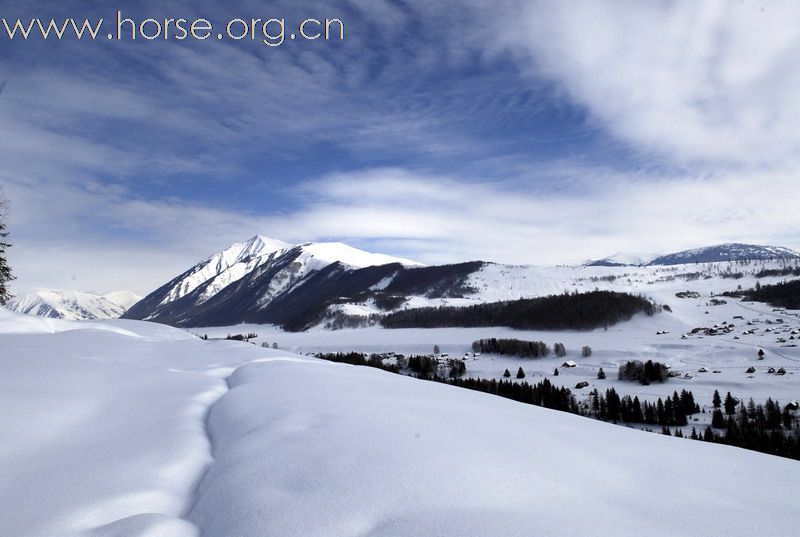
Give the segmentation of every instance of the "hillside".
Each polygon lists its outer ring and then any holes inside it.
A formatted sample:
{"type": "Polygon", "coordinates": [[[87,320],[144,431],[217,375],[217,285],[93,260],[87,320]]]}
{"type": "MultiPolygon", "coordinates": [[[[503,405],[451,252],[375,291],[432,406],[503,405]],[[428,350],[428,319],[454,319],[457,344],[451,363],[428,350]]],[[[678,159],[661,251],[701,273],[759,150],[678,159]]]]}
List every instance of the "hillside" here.
{"type": "Polygon", "coordinates": [[[793,493],[800,474],[800,465],[793,461],[726,447],[644,433],[473,392],[365,368],[336,364],[237,342],[205,342],[178,330],[152,324],[124,321],[78,324],[19,316],[0,310],[0,347],[13,351],[3,354],[4,374],[0,380],[0,413],[5,433],[0,439],[2,536],[184,537],[370,535],[504,536],[537,534],[580,535],[795,535],[796,521],[793,493]]]}

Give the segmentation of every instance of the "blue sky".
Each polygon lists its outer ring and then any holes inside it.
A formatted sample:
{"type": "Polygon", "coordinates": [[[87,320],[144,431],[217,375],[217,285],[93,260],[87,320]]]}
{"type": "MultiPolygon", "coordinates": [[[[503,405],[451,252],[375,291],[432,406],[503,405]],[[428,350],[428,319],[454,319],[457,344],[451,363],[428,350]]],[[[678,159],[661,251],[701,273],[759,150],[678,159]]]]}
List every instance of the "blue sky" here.
{"type": "Polygon", "coordinates": [[[13,41],[0,36],[0,79],[8,82],[0,98],[0,184],[9,204],[17,293],[41,286],[107,291],[123,288],[145,293],[208,254],[258,233],[288,241],[334,240],[430,263],[480,259],[519,263],[577,262],[622,251],[666,251],[726,241],[749,241],[800,247],[800,212],[797,204],[800,138],[798,8],[790,2],[586,2],[334,0],[323,2],[50,2],[0,2],[0,17],[114,17],[117,8],[132,18],[204,17],[219,25],[234,17],[341,18],[345,26],[344,42],[289,42],[273,49],[257,42],[205,41],[13,41]]]}

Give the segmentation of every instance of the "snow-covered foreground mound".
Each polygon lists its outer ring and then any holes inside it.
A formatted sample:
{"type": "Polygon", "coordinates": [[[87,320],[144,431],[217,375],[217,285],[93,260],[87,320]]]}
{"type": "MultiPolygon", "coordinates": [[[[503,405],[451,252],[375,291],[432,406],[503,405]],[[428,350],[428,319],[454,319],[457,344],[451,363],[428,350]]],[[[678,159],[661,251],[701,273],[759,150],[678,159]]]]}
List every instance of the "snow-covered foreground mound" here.
{"type": "Polygon", "coordinates": [[[324,362],[235,342],[205,342],[163,326],[132,322],[33,324],[0,310],[0,536],[175,537],[350,536],[671,535],[795,535],[799,509],[793,495],[800,472],[798,462],[725,447],[643,433],[459,389],[368,369],[324,362]]]}

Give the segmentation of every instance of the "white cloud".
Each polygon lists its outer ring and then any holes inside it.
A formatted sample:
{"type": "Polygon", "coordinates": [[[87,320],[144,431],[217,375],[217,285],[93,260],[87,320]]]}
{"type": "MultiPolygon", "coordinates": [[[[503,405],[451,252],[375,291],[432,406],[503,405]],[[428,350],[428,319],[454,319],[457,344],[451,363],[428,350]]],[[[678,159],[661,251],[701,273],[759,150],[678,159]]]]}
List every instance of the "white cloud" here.
{"type": "Polygon", "coordinates": [[[517,54],[517,60],[535,76],[544,75],[559,82],[566,94],[589,109],[596,122],[616,136],[643,150],[652,151],[682,161],[775,168],[792,167],[800,160],[800,108],[795,104],[800,88],[800,35],[797,31],[800,3],[789,1],[703,1],[682,0],[667,2],[536,2],[528,4],[524,14],[498,31],[500,41],[517,54]]]}

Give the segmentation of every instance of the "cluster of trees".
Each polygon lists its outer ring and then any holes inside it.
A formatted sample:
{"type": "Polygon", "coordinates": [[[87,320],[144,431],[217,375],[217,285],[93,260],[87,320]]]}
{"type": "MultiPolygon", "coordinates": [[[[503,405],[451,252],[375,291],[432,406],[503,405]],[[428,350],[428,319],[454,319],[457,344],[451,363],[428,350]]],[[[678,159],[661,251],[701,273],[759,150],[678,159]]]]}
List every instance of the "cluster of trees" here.
{"type": "Polygon", "coordinates": [[[492,338],[477,340],[472,343],[473,352],[506,355],[527,358],[542,358],[547,357],[550,351],[549,347],[544,342],[538,341],[528,341],[516,339],[505,339],[492,338]]]}
{"type": "MultiPolygon", "coordinates": [[[[521,380],[522,379],[526,378],[526,374],[523,369],[522,367],[519,367],[517,372],[516,374],[516,378],[521,380]]],[[[510,378],[511,374],[509,370],[505,369],[503,376],[505,378],[510,378]]]]}
{"type": "Polygon", "coordinates": [[[338,311],[328,316],[324,326],[331,330],[335,330],[360,328],[377,325],[380,321],[380,315],[376,314],[364,315],[351,315],[338,311]]]}
{"type": "Polygon", "coordinates": [[[792,267],[787,266],[780,269],[764,269],[755,274],[757,278],[771,277],[790,276],[800,276],[800,266],[792,267]]]}
{"type": "Polygon", "coordinates": [[[606,291],[595,291],[586,293],[568,293],[539,298],[482,304],[465,307],[455,307],[421,308],[398,311],[383,318],[382,325],[388,328],[481,327],[486,326],[504,326],[520,329],[555,330],[590,330],[601,327],[606,327],[629,319],[636,313],[655,314],[656,306],[643,297],[622,293],[606,291]]]}
{"type": "Polygon", "coordinates": [[[526,382],[515,382],[510,380],[480,379],[469,378],[465,379],[446,379],[437,376],[433,380],[468,389],[479,391],[525,403],[552,409],[573,413],[579,413],[579,405],[569,389],[555,386],[547,379],[535,384],[530,384],[526,382]]]}
{"type": "MultiPolygon", "coordinates": [[[[795,416],[791,404],[782,408],[780,404],[770,398],[763,404],[756,404],[752,398],[747,403],[739,402],[728,393],[723,404],[725,416],[719,404],[719,394],[715,392],[714,402],[715,406],[711,427],[707,428],[702,439],[789,458],[800,459],[800,431],[797,427],[795,416]]],[[[693,431],[693,437],[698,435],[693,431]]]]}
{"type": "Polygon", "coordinates": [[[426,356],[411,356],[408,360],[408,368],[419,377],[427,378],[435,376],[438,372],[439,363],[438,358],[426,356]]]}
{"type": "Polygon", "coordinates": [[[249,341],[250,339],[254,339],[259,336],[255,333],[248,333],[246,334],[228,334],[225,339],[235,341],[249,341]]]}
{"type": "MultiPolygon", "coordinates": [[[[388,364],[384,361],[387,355],[377,354],[368,355],[363,353],[353,352],[344,353],[339,352],[335,353],[320,353],[314,354],[317,358],[334,362],[377,368],[394,373],[401,373],[401,365],[393,364],[388,364]]],[[[428,356],[410,356],[405,363],[405,367],[418,378],[425,379],[435,379],[439,377],[440,363],[437,358],[428,356]]],[[[465,361],[460,359],[447,359],[446,364],[448,378],[460,378],[465,374],[467,369],[465,361]]]]}
{"type": "Polygon", "coordinates": [[[649,360],[645,363],[638,360],[629,361],[619,367],[618,379],[626,381],[637,381],[644,385],[647,385],[654,382],[664,382],[668,379],[669,371],[667,367],[663,364],[649,360]]]}
{"type": "Polygon", "coordinates": [[[374,294],[374,301],[376,306],[383,311],[387,311],[396,309],[403,305],[408,299],[402,295],[396,295],[385,293],[379,293],[374,294]]]}
{"type": "MultiPolygon", "coordinates": [[[[433,378],[439,376],[440,364],[440,360],[435,357],[425,356],[411,356],[408,360],[407,366],[418,378],[433,378]]],[[[466,363],[460,359],[447,359],[445,363],[449,378],[461,378],[466,372],[466,363]]]]}
{"type": "Polygon", "coordinates": [[[755,289],[743,293],[747,299],[768,303],[774,306],[792,309],[800,309],[800,279],[787,282],[780,283],[773,285],[763,285],[757,284],[755,289]]]}
{"type": "Polygon", "coordinates": [[[637,396],[633,397],[627,396],[620,397],[613,388],[609,388],[604,395],[595,390],[590,393],[590,407],[589,414],[601,420],[616,422],[646,424],[666,426],[683,426],[688,424],[688,416],[700,412],[699,406],[696,402],[691,391],[682,390],[680,394],[676,391],[672,397],[660,398],[653,404],[647,401],[641,402],[637,396]]]}
{"type": "Polygon", "coordinates": [[[352,365],[372,367],[395,373],[400,373],[399,367],[393,364],[388,364],[384,363],[383,356],[377,354],[367,355],[363,353],[353,352],[344,353],[338,352],[336,353],[319,353],[314,356],[317,358],[333,362],[344,363],[352,365]]]}

